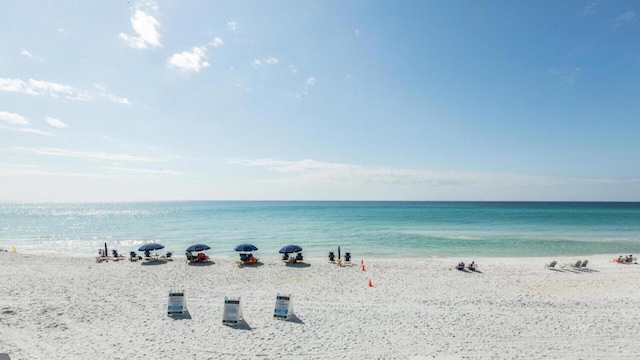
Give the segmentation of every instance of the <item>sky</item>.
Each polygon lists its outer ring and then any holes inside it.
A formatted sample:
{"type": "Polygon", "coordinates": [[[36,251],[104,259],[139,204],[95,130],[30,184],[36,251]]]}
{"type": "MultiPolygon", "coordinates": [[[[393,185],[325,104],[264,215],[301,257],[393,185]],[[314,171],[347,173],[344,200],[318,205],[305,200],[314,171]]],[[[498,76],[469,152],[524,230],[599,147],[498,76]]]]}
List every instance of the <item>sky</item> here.
{"type": "Polygon", "coordinates": [[[640,201],[640,3],[636,1],[589,0],[547,1],[438,0],[208,1],[173,0],[131,1],[24,0],[4,3],[0,22],[0,202],[164,201],[169,200],[385,200],[520,201],[640,201]]]}

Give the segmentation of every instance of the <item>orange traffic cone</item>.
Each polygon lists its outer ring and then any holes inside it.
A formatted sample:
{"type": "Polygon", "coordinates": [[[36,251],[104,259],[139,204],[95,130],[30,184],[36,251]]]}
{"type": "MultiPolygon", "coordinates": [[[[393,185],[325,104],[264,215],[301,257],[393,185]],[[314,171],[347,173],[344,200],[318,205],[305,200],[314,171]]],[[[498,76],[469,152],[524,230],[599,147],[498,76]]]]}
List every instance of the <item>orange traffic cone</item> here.
{"type": "Polygon", "coordinates": [[[373,287],[372,281],[369,279],[368,282],[368,287],[373,287]]]}
{"type": "Polygon", "coordinates": [[[361,259],[361,265],[364,265],[364,261],[365,260],[361,259]]]}
{"type": "Polygon", "coordinates": [[[365,265],[363,264],[361,268],[361,271],[364,272],[365,270],[365,265]]]}

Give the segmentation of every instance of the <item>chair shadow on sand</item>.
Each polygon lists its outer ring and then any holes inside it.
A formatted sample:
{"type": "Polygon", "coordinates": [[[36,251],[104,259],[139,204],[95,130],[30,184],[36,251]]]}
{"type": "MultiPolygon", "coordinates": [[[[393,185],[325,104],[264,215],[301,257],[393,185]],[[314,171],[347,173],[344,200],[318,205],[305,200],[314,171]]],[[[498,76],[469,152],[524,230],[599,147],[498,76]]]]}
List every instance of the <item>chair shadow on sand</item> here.
{"type": "Polygon", "coordinates": [[[166,264],[167,262],[167,260],[157,259],[159,260],[147,260],[142,262],[141,264],[142,266],[157,265],[166,264]]]}
{"type": "Polygon", "coordinates": [[[215,262],[213,260],[209,260],[205,262],[188,262],[188,265],[191,266],[210,266],[215,264],[215,262]]]}
{"type": "Polygon", "coordinates": [[[192,318],[188,310],[187,310],[181,314],[178,314],[170,315],[168,316],[174,320],[191,320],[192,318]]]}
{"type": "Polygon", "coordinates": [[[310,265],[312,264],[301,262],[297,262],[293,263],[287,262],[286,265],[288,267],[305,268],[312,266],[310,265]]]}
{"type": "Polygon", "coordinates": [[[225,326],[235,329],[242,330],[252,330],[252,328],[243,318],[242,320],[238,320],[238,322],[236,323],[224,323],[225,326]]]}
{"type": "Polygon", "coordinates": [[[305,324],[303,320],[298,317],[298,316],[294,314],[292,315],[291,315],[289,319],[285,320],[286,321],[293,323],[304,325],[305,324]]]}

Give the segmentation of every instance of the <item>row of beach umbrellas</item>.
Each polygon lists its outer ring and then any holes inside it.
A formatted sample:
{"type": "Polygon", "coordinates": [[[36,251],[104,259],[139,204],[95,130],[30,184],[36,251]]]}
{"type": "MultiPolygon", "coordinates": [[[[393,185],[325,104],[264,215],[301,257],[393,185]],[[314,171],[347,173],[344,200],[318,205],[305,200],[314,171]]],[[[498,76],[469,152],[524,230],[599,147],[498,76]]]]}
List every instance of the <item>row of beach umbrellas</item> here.
{"type": "MultiPolygon", "coordinates": [[[[141,246],[137,251],[154,251],[159,250],[164,248],[164,245],[157,243],[148,243],[141,246]]],[[[245,243],[236,246],[233,250],[240,252],[249,252],[259,250],[256,246],[252,244],[245,243]]],[[[287,245],[279,250],[279,253],[285,254],[290,253],[297,253],[303,251],[302,247],[295,245],[287,245]]],[[[190,246],[185,250],[188,252],[197,252],[209,250],[211,248],[205,244],[195,244],[190,246]]],[[[105,253],[106,251],[106,243],[105,245],[105,253]]]]}

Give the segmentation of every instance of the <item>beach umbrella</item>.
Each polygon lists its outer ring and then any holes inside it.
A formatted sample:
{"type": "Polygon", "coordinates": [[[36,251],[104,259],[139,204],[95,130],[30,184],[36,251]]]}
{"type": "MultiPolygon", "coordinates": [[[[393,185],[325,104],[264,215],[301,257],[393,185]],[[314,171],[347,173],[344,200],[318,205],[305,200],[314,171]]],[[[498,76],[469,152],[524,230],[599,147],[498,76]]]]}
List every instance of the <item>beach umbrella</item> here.
{"type": "Polygon", "coordinates": [[[248,244],[243,244],[237,245],[234,249],[235,251],[242,252],[249,252],[258,250],[258,249],[255,245],[246,243],[248,244]]]}
{"type": "Polygon", "coordinates": [[[279,250],[279,253],[284,253],[282,254],[291,253],[295,253],[300,252],[303,250],[302,247],[301,247],[297,245],[287,245],[285,246],[279,250]]]}
{"type": "Polygon", "coordinates": [[[190,246],[185,250],[188,252],[192,252],[196,251],[198,252],[208,250],[211,248],[208,245],[204,244],[195,244],[190,246]]]}
{"type": "Polygon", "coordinates": [[[157,243],[148,243],[143,245],[137,250],[140,251],[147,251],[163,249],[164,247],[164,245],[157,243]]]}

